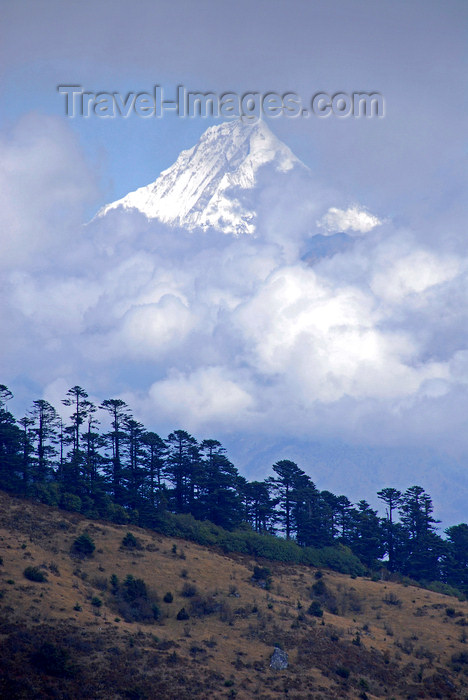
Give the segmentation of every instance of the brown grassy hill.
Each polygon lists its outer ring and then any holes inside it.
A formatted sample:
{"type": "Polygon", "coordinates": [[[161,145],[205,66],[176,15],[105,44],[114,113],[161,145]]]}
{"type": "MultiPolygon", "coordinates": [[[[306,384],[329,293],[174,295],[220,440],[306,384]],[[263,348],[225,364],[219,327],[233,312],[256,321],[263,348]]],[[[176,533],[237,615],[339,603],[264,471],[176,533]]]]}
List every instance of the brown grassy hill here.
{"type": "Polygon", "coordinates": [[[0,693],[1,698],[66,698],[175,700],[233,698],[241,700],[279,698],[468,698],[467,602],[415,587],[348,576],[310,567],[254,560],[244,555],[225,556],[220,552],[138,528],[88,520],[77,515],[0,494],[0,693]],[[75,539],[86,530],[97,545],[92,557],[79,558],[70,552],[75,539]],[[286,670],[270,669],[270,659],[276,644],[288,653],[289,664],[286,670]],[[45,575],[46,582],[30,581],[23,573],[28,566],[45,575]],[[122,547],[122,540],[129,530],[137,539],[137,547],[122,547]],[[271,580],[261,579],[265,565],[271,570],[271,580]],[[146,590],[136,583],[139,578],[146,582],[146,590]]]}

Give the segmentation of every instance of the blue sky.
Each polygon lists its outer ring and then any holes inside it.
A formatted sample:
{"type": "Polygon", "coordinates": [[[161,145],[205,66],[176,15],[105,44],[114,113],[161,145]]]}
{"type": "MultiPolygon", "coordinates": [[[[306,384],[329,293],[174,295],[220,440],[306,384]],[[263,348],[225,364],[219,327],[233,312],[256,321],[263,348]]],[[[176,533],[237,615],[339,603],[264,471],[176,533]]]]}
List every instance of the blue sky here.
{"type": "Polygon", "coordinates": [[[209,433],[225,441],[240,467],[261,479],[273,461],[285,455],[297,460],[323,488],[343,489],[356,499],[390,483],[404,488],[417,480],[433,494],[447,521],[464,519],[462,497],[468,493],[466,421],[468,406],[466,178],[466,2],[398,1],[215,1],[31,1],[1,2],[0,81],[0,269],[3,300],[0,331],[4,339],[1,380],[15,391],[18,412],[41,394],[57,403],[68,386],[79,383],[96,392],[97,401],[116,392],[126,398],[141,418],[163,433],[178,424],[203,436],[209,433]],[[386,98],[384,119],[275,119],[268,122],[273,132],[310,168],[317,183],[343,210],[358,202],[385,223],[339,262],[326,262],[311,275],[298,256],[284,265],[284,250],[262,241],[256,248],[224,241],[197,248],[196,240],[172,245],[168,230],[145,228],[139,219],[99,230],[82,226],[102,206],[151,181],[174,162],[181,150],[192,146],[214,120],[165,118],[68,119],[57,85],[78,84],[94,92],[150,91],[157,83],[173,94],[178,84],[205,92],[294,92],[307,99],[316,92],[378,91],[386,98]],[[259,363],[267,363],[255,329],[260,317],[272,349],[279,348],[276,331],[285,318],[271,300],[275,282],[298,288],[301,314],[312,314],[313,290],[330,305],[339,300],[383,347],[380,371],[369,384],[354,367],[352,378],[339,374],[336,385],[348,388],[335,395],[328,384],[313,384],[316,400],[297,396],[313,332],[303,342],[294,337],[280,365],[265,373],[259,363]],[[136,354],[127,336],[129,314],[138,307],[145,284],[162,285],[160,269],[166,270],[166,300],[155,311],[157,320],[172,314],[186,320],[187,336],[170,336],[166,348],[152,347],[136,354]],[[216,294],[211,267],[232,258],[227,274],[240,276],[254,258],[259,268],[248,267],[245,289],[226,285],[223,293],[240,296],[239,310],[212,328],[210,339],[200,332],[216,294]],[[230,355],[222,341],[239,331],[238,359],[221,362],[215,353],[230,355]],[[212,401],[217,386],[231,399],[224,407],[212,401]],[[193,392],[195,408],[181,407],[176,398],[193,392]],[[164,254],[148,243],[150,237],[168,244],[164,254]],[[201,396],[213,407],[203,415],[201,396]],[[414,381],[414,391],[403,388],[407,377],[414,381]],[[259,280],[261,264],[270,276],[259,280]],[[392,395],[383,379],[397,387],[392,395]],[[198,276],[189,267],[196,259],[198,276]]]}

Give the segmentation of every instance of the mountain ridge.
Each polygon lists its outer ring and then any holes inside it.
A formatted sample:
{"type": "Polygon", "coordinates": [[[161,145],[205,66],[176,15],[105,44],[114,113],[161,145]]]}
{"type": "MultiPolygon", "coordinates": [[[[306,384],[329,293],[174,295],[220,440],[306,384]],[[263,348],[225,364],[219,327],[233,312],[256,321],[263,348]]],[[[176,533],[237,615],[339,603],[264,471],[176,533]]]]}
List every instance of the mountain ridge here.
{"type": "Polygon", "coordinates": [[[110,211],[119,208],[139,211],[149,219],[155,219],[171,226],[181,227],[191,231],[197,229],[206,230],[210,228],[229,234],[255,234],[256,211],[245,200],[244,195],[255,190],[260,170],[266,168],[273,174],[300,170],[305,174],[309,172],[307,167],[295,156],[289,148],[274,135],[262,120],[250,125],[238,120],[209,127],[193,147],[182,151],[172,166],[161,172],[154,182],[142,187],[103,207],[96,216],[103,217],[110,211]]]}

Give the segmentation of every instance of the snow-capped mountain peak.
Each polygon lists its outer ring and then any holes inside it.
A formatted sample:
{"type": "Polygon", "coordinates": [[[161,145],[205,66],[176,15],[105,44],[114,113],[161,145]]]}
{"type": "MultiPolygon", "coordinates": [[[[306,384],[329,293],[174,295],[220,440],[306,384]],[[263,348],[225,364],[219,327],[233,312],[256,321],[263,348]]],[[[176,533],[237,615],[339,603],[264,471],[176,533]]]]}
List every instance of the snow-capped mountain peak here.
{"type": "Polygon", "coordinates": [[[243,200],[242,194],[254,189],[258,181],[259,171],[264,167],[278,173],[284,173],[296,168],[306,170],[306,166],[273,134],[263,121],[252,124],[237,120],[210,127],[204,133],[197,144],[188,150],[182,151],[174,164],[160,174],[156,181],[131,193],[101,209],[98,216],[102,216],[114,208],[136,209],[151,219],[156,219],[170,225],[182,227],[189,230],[214,228],[225,233],[250,234],[255,233],[255,213],[243,200]]]}

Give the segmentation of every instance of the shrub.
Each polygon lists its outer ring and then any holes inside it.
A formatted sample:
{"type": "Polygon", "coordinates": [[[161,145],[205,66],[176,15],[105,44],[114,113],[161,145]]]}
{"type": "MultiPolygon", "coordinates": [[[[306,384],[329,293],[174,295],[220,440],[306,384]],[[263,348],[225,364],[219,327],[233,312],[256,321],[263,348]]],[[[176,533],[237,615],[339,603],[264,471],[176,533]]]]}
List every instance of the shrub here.
{"type": "Polygon", "coordinates": [[[86,532],[84,532],[75,540],[72,546],[72,553],[81,557],[91,557],[95,549],[95,544],[93,540],[90,535],[86,532]]]}
{"type": "Polygon", "coordinates": [[[347,668],[343,666],[339,666],[336,670],[336,674],[343,678],[344,679],[348,679],[350,674],[350,670],[347,668]]]}
{"type": "Polygon", "coordinates": [[[28,580],[36,582],[47,582],[47,578],[46,574],[37,567],[33,566],[29,566],[24,570],[23,574],[28,580]]]}
{"type": "Polygon", "coordinates": [[[102,601],[99,597],[95,596],[91,599],[91,605],[97,608],[100,608],[102,605],[102,601]]]}
{"type": "Polygon", "coordinates": [[[60,505],[63,510],[80,512],[82,508],[82,502],[80,497],[74,494],[70,493],[64,493],[61,497],[60,501],[60,505]]]}
{"type": "Polygon", "coordinates": [[[383,602],[389,605],[397,606],[401,607],[402,605],[402,601],[392,592],[388,593],[385,597],[384,595],[383,602]]]}
{"type": "Polygon", "coordinates": [[[189,618],[189,616],[184,607],[177,613],[177,620],[181,621],[190,619],[189,618]]]}
{"type": "Polygon", "coordinates": [[[271,575],[271,570],[267,567],[254,566],[253,578],[256,580],[267,580],[271,575]]]}
{"type": "Polygon", "coordinates": [[[173,596],[171,592],[167,592],[164,596],[163,601],[166,603],[172,603],[173,601],[173,596]]]}
{"type": "Polygon", "coordinates": [[[258,585],[266,590],[270,590],[272,583],[271,570],[267,567],[255,566],[253,572],[252,581],[258,585]]]}
{"type": "Polygon", "coordinates": [[[195,585],[190,583],[186,582],[183,586],[181,593],[181,595],[188,598],[191,597],[195,596],[197,593],[197,589],[195,585]]]}
{"type": "Polygon", "coordinates": [[[113,586],[112,592],[115,596],[117,611],[126,622],[144,622],[148,623],[160,617],[160,611],[157,605],[157,596],[150,593],[144,580],[135,578],[131,575],[127,576],[124,582],[120,585],[116,575],[115,578],[111,577],[111,583],[113,586]]]}
{"type": "Polygon", "coordinates": [[[54,562],[50,562],[49,565],[49,569],[54,575],[59,576],[60,576],[60,572],[58,567],[56,563],[54,562]]]}
{"type": "Polygon", "coordinates": [[[454,608],[448,607],[445,611],[447,616],[450,617],[454,617],[456,616],[456,612],[454,608]]]}
{"type": "Polygon", "coordinates": [[[461,590],[454,587],[448,584],[438,581],[437,581],[424,585],[425,589],[446,595],[456,597],[461,601],[466,600],[466,597],[461,590]]]}
{"type": "Polygon", "coordinates": [[[142,546],[140,542],[131,532],[127,532],[123,538],[121,544],[122,547],[129,549],[142,549],[142,546]]]}
{"type": "Polygon", "coordinates": [[[308,613],[313,616],[318,617],[323,617],[323,611],[318,601],[313,601],[309,607],[308,609],[308,613]]]}
{"type": "Polygon", "coordinates": [[[468,652],[463,651],[458,654],[456,654],[452,655],[451,659],[452,663],[462,664],[464,665],[468,664],[468,652]]]}
{"type": "Polygon", "coordinates": [[[124,594],[123,592],[124,599],[128,602],[133,602],[139,598],[146,599],[148,598],[147,588],[146,584],[143,579],[135,579],[132,575],[128,575],[123,584],[124,594]]]}
{"type": "Polygon", "coordinates": [[[192,598],[190,602],[190,614],[194,616],[201,617],[212,614],[219,611],[221,608],[221,603],[211,594],[207,594],[203,595],[198,595],[192,598]]]}
{"type": "Polygon", "coordinates": [[[323,580],[323,578],[319,578],[312,586],[312,590],[313,594],[317,596],[321,596],[325,594],[327,590],[326,587],[325,583],[323,580]]]}

